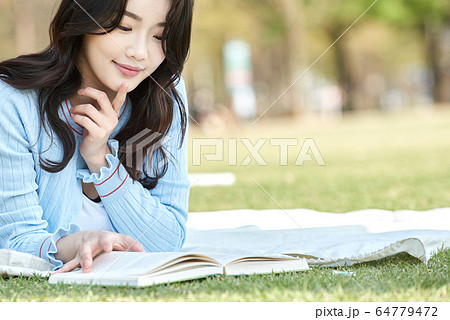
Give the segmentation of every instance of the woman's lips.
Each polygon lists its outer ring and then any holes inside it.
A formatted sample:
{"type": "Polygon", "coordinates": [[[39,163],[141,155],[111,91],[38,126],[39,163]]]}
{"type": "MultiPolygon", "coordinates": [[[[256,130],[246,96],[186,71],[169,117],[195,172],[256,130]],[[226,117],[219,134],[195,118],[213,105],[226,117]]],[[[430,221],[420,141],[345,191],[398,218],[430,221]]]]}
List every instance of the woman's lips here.
{"type": "Polygon", "coordinates": [[[117,69],[124,75],[128,77],[133,77],[137,76],[140,72],[140,70],[138,71],[128,69],[118,64],[114,61],[113,61],[117,69]]]}

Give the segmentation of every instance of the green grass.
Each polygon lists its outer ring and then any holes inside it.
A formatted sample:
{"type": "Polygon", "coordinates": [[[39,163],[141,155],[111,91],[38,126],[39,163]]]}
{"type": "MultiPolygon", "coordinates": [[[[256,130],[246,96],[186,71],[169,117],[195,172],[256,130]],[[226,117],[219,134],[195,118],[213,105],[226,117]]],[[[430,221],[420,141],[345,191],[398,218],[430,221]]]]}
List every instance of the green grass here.
{"type": "MultiPolygon", "coordinates": [[[[192,167],[192,172],[217,171],[230,171],[235,173],[237,177],[236,187],[191,188],[190,211],[204,211],[249,208],[257,209],[280,208],[255,182],[256,181],[285,208],[306,208],[331,212],[344,212],[365,208],[425,210],[438,207],[449,206],[450,192],[450,167],[447,162],[450,157],[450,111],[442,111],[434,114],[409,112],[390,116],[375,114],[370,117],[358,116],[346,118],[341,123],[322,126],[305,125],[289,122],[270,124],[256,124],[254,131],[243,128],[225,136],[225,147],[230,138],[244,137],[250,139],[254,145],[259,138],[277,138],[281,137],[298,138],[300,144],[306,138],[313,138],[326,164],[320,167],[313,162],[305,162],[303,166],[293,166],[301,147],[290,147],[288,166],[280,166],[278,148],[270,145],[267,140],[259,152],[267,162],[267,166],[257,166],[253,160],[248,166],[227,166],[227,161],[205,162],[206,166],[192,167]]],[[[237,140],[238,164],[248,155],[246,148],[237,140]]],[[[224,154],[224,159],[229,158],[227,149],[224,154]]],[[[205,148],[204,153],[213,152],[205,148]]]]}
{"type": "MultiPolygon", "coordinates": [[[[217,172],[230,171],[236,173],[237,181],[233,187],[191,188],[190,211],[204,211],[248,208],[257,209],[280,208],[258,185],[256,181],[284,208],[305,208],[331,212],[344,212],[366,208],[423,210],[449,206],[450,192],[450,143],[450,110],[441,110],[437,112],[412,111],[390,115],[376,114],[346,116],[341,123],[325,123],[306,121],[262,121],[253,127],[230,128],[227,132],[205,134],[191,124],[190,137],[224,137],[226,146],[229,138],[248,137],[254,144],[259,137],[270,138],[286,137],[303,139],[313,137],[326,163],[325,167],[306,162],[303,166],[293,166],[301,146],[290,148],[289,166],[281,166],[278,161],[278,148],[266,142],[259,152],[267,162],[266,166],[255,165],[254,161],[248,166],[228,166],[226,161],[204,162],[201,167],[191,166],[191,172],[217,172]]],[[[450,277],[448,267],[450,263],[450,250],[436,253],[427,265],[406,254],[344,268],[355,273],[351,276],[333,274],[331,268],[317,268],[304,272],[234,277],[216,277],[137,289],[125,287],[120,288],[74,285],[49,285],[46,278],[18,278],[0,279],[0,301],[374,301],[450,301],[450,277]]],[[[238,165],[248,153],[238,139],[238,165]]],[[[226,149],[225,159],[229,156],[226,149]]]]}
{"type": "Polygon", "coordinates": [[[366,263],[344,268],[355,273],[351,276],[333,274],[331,268],[317,268],[304,272],[291,272],[273,275],[255,275],[236,277],[226,277],[218,276],[178,283],[166,284],[143,288],[107,288],[96,286],[49,284],[46,279],[37,277],[30,279],[19,277],[0,280],[0,295],[4,301],[147,301],[339,301],[448,301],[449,293],[449,280],[448,265],[450,261],[450,251],[446,250],[434,255],[427,266],[420,261],[406,254],[402,254],[375,262],[366,263]]]}

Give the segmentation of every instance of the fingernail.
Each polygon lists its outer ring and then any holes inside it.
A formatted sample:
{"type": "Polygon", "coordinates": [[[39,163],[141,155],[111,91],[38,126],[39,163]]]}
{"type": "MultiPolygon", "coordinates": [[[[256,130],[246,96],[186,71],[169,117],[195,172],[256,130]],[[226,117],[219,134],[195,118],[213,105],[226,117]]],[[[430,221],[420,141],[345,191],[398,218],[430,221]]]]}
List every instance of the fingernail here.
{"type": "Polygon", "coordinates": [[[81,94],[83,90],[84,89],[80,89],[79,91],[78,89],[78,94],[81,94]]]}

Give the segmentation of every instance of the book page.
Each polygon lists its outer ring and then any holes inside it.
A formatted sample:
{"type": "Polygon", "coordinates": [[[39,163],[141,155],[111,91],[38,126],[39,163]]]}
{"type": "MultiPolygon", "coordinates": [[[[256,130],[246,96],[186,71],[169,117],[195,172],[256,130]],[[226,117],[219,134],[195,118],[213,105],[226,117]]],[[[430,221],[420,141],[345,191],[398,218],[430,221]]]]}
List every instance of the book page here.
{"type": "Polygon", "coordinates": [[[151,270],[144,274],[154,274],[160,272],[160,271],[165,272],[170,272],[170,270],[176,270],[177,267],[181,265],[185,265],[189,264],[198,266],[202,265],[203,266],[218,266],[223,267],[220,263],[213,259],[209,257],[202,254],[192,253],[186,253],[180,257],[167,262],[158,267],[151,270]]]}
{"type": "MultiPolygon", "coordinates": [[[[194,255],[189,253],[175,252],[163,252],[159,253],[147,252],[128,252],[115,251],[108,253],[104,253],[95,258],[90,272],[86,274],[98,274],[131,275],[140,275],[149,274],[163,270],[172,265],[193,259],[199,259],[208,263],[215,263],[215,261],[201,255],[194,255]]],[[[71,273],[82,273],[81,268],[76,271],[72,271],[71,273]]]]}
{"type": "Polygon", "coordinates": [[[215,260],[219,263],[224,266],[224,273],[227,275],[241,275],[259,273],[267,273],[289,271],[305,270],[309,269],[308,263],[304,259],[300,259],[278,253],[265,253],[249,252],[245,254],[241,253],[237,254],[228,254],[213,252],[205,252],[203,254],[215,260]]]}
{"type": "Polygon", "coordinates": [[[154,274],[150,276],[139,276],[137,286],[144,285],[150,285],[162,283],[191,280],[210,276],[219,275],[223,275],[223,268],[219,266],[211,266],[205,267],[193,266],[188,267],[179,269],[175,272],[162,273],[154,274]]]}
{"type": "Polygon", "coordinates": [[[253,274],[276,273],[294,271],[308,270],[309,268],[307,261],[302,259],[297,259],[256,259],[242,260],[238,262],[228,264],[225,268],[225,275],[244,275],[253,274]]]}
{"type": "Polygon", "coordinates": [[[215,260],[224,267],[230,264],[242,261],[253,260],[287,260],[285,259],[291,260],[295,258],[278,253],[263,253],[251,252],[235,254],[231,254],[214,252],[202,252],[201,254],[209,257],[215,260]]]}
{"type": "MultiPolygon", "coordinates": [[[[113,251],[109,253],[104,253],[95,258],[90,273],[111,273],[121,275],[139,275],[150,271],[166,263],[185,255],[185,253],[152,253],[130,252],[113,251]]],[[[81,272],[80,268],[79,272],[81,272]]]]}
{"type": "Polygon", "coordinates": [[[156,268],[151,271],[147,272],[143,274],[144,276],[149,275],[154,276],[162,274],[173,273],[179,272],[181,270],[200,268],[206,268],[210,267],[223,269],[222,265],[221,265],[216,262],[206,261],[205,259],[201,259],[191,256],[186,258],[184,257],[175,260],[171,263],[162,268],[156,268]]]}
{"type": "Polygon", "coordinates": [[[107,285],[125,285],[136,286],[149,285],[166,282],[179,281],[199,278],[211,275],[223,274],[223,267],[216,261],[206,256],[190,253],[171,252],[167,253],[153,253],[131,252],[113,252],[105,254],[104,253],[95,259],[90,273],[83,273],[81,269],[66,273],[56,274],[50,277],[49,283],[58,283],[56,282],[107,285]]]}

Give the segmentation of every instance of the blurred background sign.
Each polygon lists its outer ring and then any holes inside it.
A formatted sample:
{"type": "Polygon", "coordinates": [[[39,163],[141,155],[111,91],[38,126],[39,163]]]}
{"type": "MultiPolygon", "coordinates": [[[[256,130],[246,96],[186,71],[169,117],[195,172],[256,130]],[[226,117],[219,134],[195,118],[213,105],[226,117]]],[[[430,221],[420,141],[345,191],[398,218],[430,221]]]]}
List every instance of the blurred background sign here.
{"type": "Polygon", "coordinates": [[[245,40],[229,40],[224,45],[223,51],[224,63],[225,84],[231,96],[232,108],[236,116],[240,119],[253,119],[256,115],[256,99],[253,87],[252,55],[250,46],[245,40]]]}

